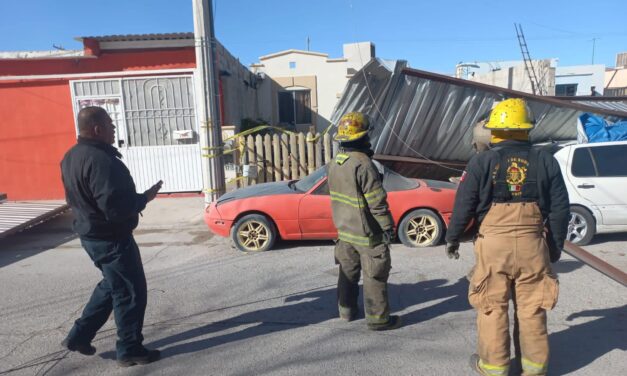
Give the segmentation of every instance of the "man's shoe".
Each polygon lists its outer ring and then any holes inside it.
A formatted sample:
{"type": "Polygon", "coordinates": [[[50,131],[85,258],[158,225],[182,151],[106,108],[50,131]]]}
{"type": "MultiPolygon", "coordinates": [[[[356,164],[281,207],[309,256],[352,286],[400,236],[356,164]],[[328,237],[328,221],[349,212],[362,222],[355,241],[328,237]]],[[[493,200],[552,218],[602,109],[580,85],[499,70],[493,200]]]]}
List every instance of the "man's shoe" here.
{"type": "Polygon", "coordinates": [[[368,324],[368,329],[376,331],[380,331],[391,330],[398,328],[402,325],[402,321],[400,316],[395,315],[391,315],[393,316],[390,316],[387,322],[382,324],[368,324]]]}
{"type": "Polygon", "coordinates": [[[151,350],[145,349],[145,352],[140,355],[131,355],[123,356],[117,359],[117,362],[120,367],[128,367],[136,365],[144,365],[156,361],[160,359],[160,350],[151,350]]]}
{"type": "Polygon", "coordinates": [[[78,344],[70,343],[69,339],[67,338],[61,342],[61,345],[69,351],[78,352],[81,354],[90,356],[95,354],[96,352],[96,348],[90,344],[78,344]]]}

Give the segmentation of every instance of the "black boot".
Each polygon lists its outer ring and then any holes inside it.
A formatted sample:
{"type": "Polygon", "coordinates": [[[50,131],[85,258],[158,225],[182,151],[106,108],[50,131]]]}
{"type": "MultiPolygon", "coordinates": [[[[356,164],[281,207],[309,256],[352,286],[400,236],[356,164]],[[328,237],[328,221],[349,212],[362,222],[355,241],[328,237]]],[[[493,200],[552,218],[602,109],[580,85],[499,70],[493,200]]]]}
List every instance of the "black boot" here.
{"type": "Polygon", "coordinates": [[[81,354],[90,356],[95,354],[96,352],[96,348],[90,344],[89,343],[85,344],[81,344],[73,343],[67,338],[61,342],[61,345],[69,351],[78,352],[81,354]]]}
{"type": "Polygon", "coordinates": [[[160,359],[160,350],[149,350],[145,348],[140,354],[134,355],[129,355],[123,356],[117,359],[117,362],[120,367],[129,367],[135,365],[144,365],[156,361],[160,359]]]}

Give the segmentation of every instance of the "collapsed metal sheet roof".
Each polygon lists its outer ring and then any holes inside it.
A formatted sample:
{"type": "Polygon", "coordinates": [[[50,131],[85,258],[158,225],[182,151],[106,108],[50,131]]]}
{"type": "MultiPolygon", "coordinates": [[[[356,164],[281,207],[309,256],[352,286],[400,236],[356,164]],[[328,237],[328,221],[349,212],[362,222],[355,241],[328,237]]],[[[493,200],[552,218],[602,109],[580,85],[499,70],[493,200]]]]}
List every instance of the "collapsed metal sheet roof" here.
{"type": "MultiPolygon", "coordinates": [[[[576,140],[577,117],[583,112],[590,112],[607,117],[627,117],[627,112],[619,108],[606,109],[549,97],[542,97],[498,87],[407,68],[405,61],[388,61],[374,59],[350,79],[340,100],[336,106],[330,120],[334,125],[345,112],[362,111],[369,115],[374,125],[371,135],[371,141],[376,154],[391,157],[404,157],[402,161],[407,162],[412,158],[423,162],[433,160],[441,162],[467,162],[474,153],[471,144],[473,126],[492,109],[494,103],[509,97],[524,97],[536,118],[536,127],[530,134],[532,142],[576,140]]],[[[401,159],[388,158],[397,161],[401,159]]]]}
{"type": "Polygon", "coordinates": [[[627,112],[627,97],[565,97],[559,97],[560,99],[564,99],[594,107],[605,109],[627,112]]]}

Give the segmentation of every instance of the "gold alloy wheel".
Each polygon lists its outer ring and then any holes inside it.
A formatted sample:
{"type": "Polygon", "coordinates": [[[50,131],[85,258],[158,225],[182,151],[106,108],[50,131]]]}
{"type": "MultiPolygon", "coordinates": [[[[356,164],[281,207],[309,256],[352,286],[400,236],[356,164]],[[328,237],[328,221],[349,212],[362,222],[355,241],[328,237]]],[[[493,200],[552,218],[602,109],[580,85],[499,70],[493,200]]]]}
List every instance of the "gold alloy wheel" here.
{"type": "Polygon", "coordinates": [[[262,250],[268,243],[270,238],[270,229],[262,222],[254,220],[250,220],[241,225],[237,233],[237,237],[240,244],[248,251],[254,252],[262,250]]]}
{"type": "Polygon", "coordinates": [[[408,224],[406,234],[408,239],[414,244],[418,246],[427,246],[432,244],[438,235],[438,226],[436,221],[432,216],[423,215],[411,219],[408,224]]]}

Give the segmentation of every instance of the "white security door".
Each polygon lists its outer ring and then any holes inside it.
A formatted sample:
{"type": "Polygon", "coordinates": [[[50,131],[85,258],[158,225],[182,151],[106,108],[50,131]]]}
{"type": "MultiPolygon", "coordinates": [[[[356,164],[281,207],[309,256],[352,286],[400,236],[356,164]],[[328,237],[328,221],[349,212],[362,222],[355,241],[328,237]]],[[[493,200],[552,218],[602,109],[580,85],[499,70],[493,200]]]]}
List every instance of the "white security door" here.
{"type": "Polygon", "coordinates": [[[163,180],[164,184],[161,193],[202,191],[202,175],[200,149],[194,104],[192,80],[191,76],[177,76],[173,77],[153,77],[75,81],[71,83],[76,112],[85,106],[97,106],[105,108],[116,125],[116,141],[115,145],[123,156],[123,161],[129,169],[139,192],[147,189],[159,180],[163,180]]]}
{"type": "Polygon", "coordinates": [[[192,80],[191,76],[179,76],[175,77],[158,77],[122,79],[123,104],[126,127],[126,138],[124,144],[120,149],[139,189],[146,189],[159,180],[164,180],[163,192],[186,192],[202,190],[202,177],[201,160],[198,130],[195,113],[192,80]]]}

